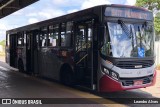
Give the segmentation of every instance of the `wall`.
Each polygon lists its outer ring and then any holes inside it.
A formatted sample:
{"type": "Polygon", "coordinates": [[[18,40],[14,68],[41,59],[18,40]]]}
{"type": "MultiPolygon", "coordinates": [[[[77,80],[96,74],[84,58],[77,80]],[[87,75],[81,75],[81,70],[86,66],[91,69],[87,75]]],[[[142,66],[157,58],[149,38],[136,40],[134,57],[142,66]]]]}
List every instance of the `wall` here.
{"type": "Polygon", "coordinates": [[[156,60],[156,65],[160,64],[160,40],[159,42],[155,42],[155,48],[156,60]]]}

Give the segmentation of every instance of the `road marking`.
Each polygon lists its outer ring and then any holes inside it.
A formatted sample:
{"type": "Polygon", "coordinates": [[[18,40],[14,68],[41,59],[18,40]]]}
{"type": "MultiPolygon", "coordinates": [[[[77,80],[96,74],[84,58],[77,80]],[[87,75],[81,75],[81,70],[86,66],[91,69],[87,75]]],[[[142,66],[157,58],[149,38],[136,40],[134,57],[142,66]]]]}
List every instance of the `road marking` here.
{"type": "Polygon", "coordinates": [[[116,102],[106,99],[103,98],[99,96],[96,96],[96,95],[81,91],[77,90],[67,87],[57,84],[56,83],[57,86],[64,90],[79,96],[83,98],[89,98],[87,99],[95,102],[99,104],[101,104],[108,107],[108,106],[111,107],[118,107],[116,106],[121,107],[126,107],[126,106],[121,104],[117,104],[116,102]],[[103,104],[101,103],[106,102],[111,103],[109,104],[103,104]],[[99,101],[101,100],[96,100],[96,98],[99,98],[103,100],[99,101]]]}
{"type": "MultiPolygon", "coordinates": [[[[88,98],[88,100],[96,102],[97,104],[101,104],[108,107],[108,106],[111,107],[118,107],[116,106],[121,107],[127,107],[127,106],[123,104],[119,104],[115,102],[108,99],[104,99],[103,97],[97,96],[93,94],[88,93],[90,92],[86,92],[80,91],[80,90],[65,86],[61,84],[55,82],[44,80],[46,79],[42,79],[30,76],[29,80],[30,79],[35,80],[42,83],[49,85],[51,87],[55,88],[55,85],[57,89],[58,87],[58,90],[62,90],[60,91],[66,92],[79,96],[83,98],[87,98],[86,99],[88,98]],[[107,102],[109,103],[111,104],[103,104],[101,103],[105,101],[107,102]],[[101,98],[102,100],[100,101],[99,99],[97,102],[96,98],[101,98]]],[[[64,97],[67,98],[69,97],[64,97]]],[[[77,98],[79,98],[78,96],[77,98]]]]}
{"type": "MultiPolygon", "coordinates": [[[[118,104],[115,102],[108,99],[104,99],[103,97],[97,96],[93,94],[87,93],[89,92],[84,92],[73,88],[62,85],[54,82],[46,81],[48,80],[43,80],[44,83],[45,81],[45,85],[46,84],[54,88],[55,88],[55,85],[57,89],[58,87],[58,89],[63,91],[64,92],[74,93],[72,94],[79,96],[83,98],[87,98],[86,99],[88,98],[88,100],[96,102],[97,104],[101,104],[103,105],[109,107],[107,106],[112,107],[118,107],[116,106],[121,107],[127,107],[127,106],[122,104],[118,104]],[[99,99],[97,102],[96,98],[99,98],[103,100],[100,101],[99,99]],[[102,104],[103,102],[107,102],[110,104],[102,104]]],[[[42,79],[33,78],[40,81],[41,82],[42,82],[42,79]]]]}

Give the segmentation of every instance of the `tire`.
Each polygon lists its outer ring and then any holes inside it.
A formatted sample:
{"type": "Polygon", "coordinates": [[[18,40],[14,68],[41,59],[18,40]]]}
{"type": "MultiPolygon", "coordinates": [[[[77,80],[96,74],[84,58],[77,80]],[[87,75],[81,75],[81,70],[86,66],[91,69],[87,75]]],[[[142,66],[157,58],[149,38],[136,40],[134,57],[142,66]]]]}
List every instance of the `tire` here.
{"type": "Polygon", "coordinates": [[[18,62],[18,66],[19,72],[24,72],[24,66],[22,61],[20,59],[18,62]]]}

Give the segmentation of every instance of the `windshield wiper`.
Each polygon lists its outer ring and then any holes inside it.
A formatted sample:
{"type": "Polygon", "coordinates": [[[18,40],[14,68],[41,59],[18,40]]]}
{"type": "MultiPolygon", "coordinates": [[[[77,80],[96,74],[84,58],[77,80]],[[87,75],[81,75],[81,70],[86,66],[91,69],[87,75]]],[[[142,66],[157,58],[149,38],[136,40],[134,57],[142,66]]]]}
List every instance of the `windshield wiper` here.
{"type": "Polygon", "coordinates": [[[118,20],[118,24],[120,24],[122,29],[126,34],[130,39],[131,37],[131,35],[129,34],[131,34],[128,28],[125,23],[121,20],[118,20]]]}
{"type": "Polygon", "coordinates": [[[134,52],[134,40],[133,33],[132,26],[130,26],[130,31],[128,28],[125,23],[121,20],[118,20],[118,24],[120,24],[122,29],[126,34],[129,38],[132,38],[132,48],[134,52]]]}
{"type": "Polygon", "coordinates": [[[140,46],[142,49],[142,33],[140,27],[138,25],[138,29],[140,36],[140,46]]]}
{"type": "Polygon", "coordinates": [[[134,52],[134,40],[133,33],[132,26],[130,26],[130,35],[132,38],[132,46],[134,52]]]}

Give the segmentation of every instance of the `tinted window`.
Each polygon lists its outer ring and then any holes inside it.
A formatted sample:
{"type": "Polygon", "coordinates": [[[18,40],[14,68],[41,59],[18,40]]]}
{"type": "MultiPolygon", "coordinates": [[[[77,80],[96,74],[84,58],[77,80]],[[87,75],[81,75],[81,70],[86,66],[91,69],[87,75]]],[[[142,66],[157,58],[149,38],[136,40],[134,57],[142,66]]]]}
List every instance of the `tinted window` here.
{"type": "Polygon", "coordinates": [[[58,24],[56,25],[49,26],[49,39],[48,43],[49,41],[49,46],[56,47],[54,46],[58,46],[58,40],[59,28],[58,24]]]}
{"type": "Polygon", "coordinates": [[[62,23],[61,26],[61,46],[64,47],[65,47],[65,43],[66,35],[66,23],[62,23]]]}
{"type": "Polygon", "coordinates": [[[17,46],[24,46],[24,37],[23,33],[18,33],[17,36],[17,46]]]}
{"type": "Polygon", "coordinates": [[[40,46],[43,47],[47,46],[47,33],[48,35],[47,31],[47,27],[43,27],[41,30],[40,37],[40,46]]]}
{"type": "Polygon", "coordinates": [[[72,43],[72,39],[73,29],[73,23],[71,22],[67,22],[66,29],[65,43],[65,46],[70,47],[71,47],[72,43]]]}

